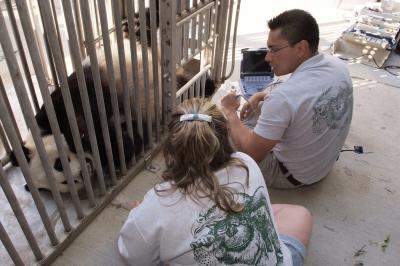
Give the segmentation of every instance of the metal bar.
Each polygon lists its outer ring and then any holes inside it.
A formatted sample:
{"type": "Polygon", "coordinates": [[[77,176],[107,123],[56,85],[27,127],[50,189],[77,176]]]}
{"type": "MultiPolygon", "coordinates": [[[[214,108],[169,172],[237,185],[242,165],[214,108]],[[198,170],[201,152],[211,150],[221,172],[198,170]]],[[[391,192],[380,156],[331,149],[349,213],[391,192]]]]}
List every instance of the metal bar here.
{"type": "MultiPolygon", "coordinates": [[[[71,226],[67,214],[66,214],[63,202],[59,192],[55,184],[55,178],[53,175],[52,168],[48,162],[46,152],[40,135],[40,131],[35,119],[25,87],[24,82],[20,73],[17,60],[13,52],[12,45],[5,23],[3,15],[0,13],[0,32],[2,37],[0,40],[3,51],[5,55],[7,64],[18,98],[21,107],[23,106],[22,110],[25,120],[28,124],[35,142],[39,156],[46,174],[47,180],[50,186],[52,194],[64,226],[65,231],[71,231],[71,226]]],[[[54,232],[51,228],[47,228],[49,236],[52,241],[53,245],[58,244],[58,241],[54,232]]],[[[11,143],[13,138],[7,130],[8,125],[3,121],[6,131],[11,143]]],[[[43,221],[46,226],[49,221],[46,213],[43,221]]],[[[19,144],[13,143],[12,144],[14,150],[16,144],[22,150],[19,144]]],[[[5,103],[2,97],[2,105],[5,106],[5,103]]],[[[15,134],[14,136],[14,140],[18,140],[15,134]]],[[[3,107],[5,111],[7,109],[3,107]]]]}
{"type": "Polygon", "coordinates": [[[82,26],[82,19],[80,13],[80,3],[79,5],[80,0],[75,0],[73,1],[74,9],[74,15],[76,28],[78,29],[78,35],[79,41],[80,53],[82,57],[81,60],[86,56],[86,53],[84,43],[84,36],[82,26]]]}
{"type": "MultiPolygon", "coordinates": [[[[130,98],[130,94],[127,77],[126,62],[124,44],[121,27],[121,7],[119,1],[116,1],[115,4],[114,15],[117,41],[119,60],[119,66],[120,75],[122,80],[123,96],[123,103],[124,111],[127,127],[128,134],[132,140],[133,138],[132,120],[131,113],[130,98]]],[[[118,136],[117,140],[119,141],[118,145],[120,149],[119,149],[121,169],[122,174],[125,175],[126,171],[125,156],[123,146],[121,128],[121,124],[119,121],[115,121],[115,128],[119,127],[117,131],[118,136]]]]}
{"type": "Polygon", "coordinates": [[[0,239],[4,246],[10,256],[10,257],[16,266],[20,266],[24,265],[24,264],[22,260],[14,246],[12,242],[4,228],[0,220],[0,239]]]}
{"type": "Polygon", "coordinates": [[[215,1],[211,1],[213,2],[208,3],[205,5],[199,5],[199,7],[193,10],[191,13],[185,14],[181,16],[177,19],[177,27],[180,26],[181,26],[186,22],[190,20],[197,15],[205,12],[205,10],[211,9],[214,5],[215,7],[215,1]]]}
{"type": "Polygon", "coordinates": [[[183,94],[183,93],[189,89],[191,85],[195,83],[200,77],[208,71],[211,67],[212,66],[208,65],[206,66],[192,78],[183,86],[176,92],[176,96],[177,98],[183,94]]]}
{"type": "MultiPolygon", "coordinates": [[[[57,208],[60,213],[60,217],[63,223],[65,231],[69,232],[72,229],[67,215],[65,209],[60,193],[57,189],[54,176],[41,138],[39,128],[35,121],[33,110],[31,108],[30,103],[21,74],[19,69],[17,60],[13,52],[11,40],[6,28],[4,17],[0,14],[0,35],[3,38],[0,40],[3,51],[5,55],[8,68],[17,94],[19,103],[23,107],[22,110],[24,117],[30,129],[36,145],[39,156],[46,174],[47,180],[50,186],[53,198],[54,198],[57,208]]],[[[53,244],[58,242],[56,238],[53,230],[51,230],[49,235],[54,235],[53,244]]],[[[5,107],[5,102],[2,97],[2,103],[5,107]]],[[[9,133],[7,134],[11,142],[11,137],[9,133]]],[[[2,123],[7,127],[4,122],[2,123]]]]}
{"type": "MultiPolygon", "coordinates": [[[[108,31],[108,25],[106,9],[104,0],[99,1],[99,14],[101,23],[101,27],[103,39],[104,50],[107,67],[107,71],[110,91],[111,101],[113,112],[114,126],[114,130],[116,130],[118,153],[122,174],[125,174],[126,170],[125,155],[123,146],[121,126],[121,122],[117,92],[116,85],[111,48],[110,41],[110,37],[108,31]]],[[[127,97],[125,94],[128,86],[126,84],[126,71],[125,68],[124,89],[124,100],[128,102],[127,106],[124,102],[125,114],[129,114],[128,119],[130,119],[131,115],[130,107],[129,102],[129,93],[127,97]]],[[[119,61],[121,66],[125,64],[124,44],[120,45],[121,41],[118,39],[118,46],[120,59],[119,61]],[[121,50],[123,54],[121,58],[121,50]]],[[[118,20],[117,16],[112,16],[115,18],[116,30],[118,27],[117,37],[122,38],[120,30],[120,23],[118,20]]],[[[115,9],[114,7],[114,12],[119,12],[117,11],[121,9],[117,5],[115,9]]],[[[114,186],[116,183],[116,179],[111,181],[114,186]]],[[[122,69],[120,66],[121,75],[122,77],[122,69]]],[[[119,2],[115,2],[116,5],[119,2]]]]}
{"type": "MultiPolygon", "coordinates": [[[[59,87],[59,83],[55,68],[53,57],[53,56],[50,49],[50,44],[47,36],[44,31],[42,34],[42,37],[44,41],[47,59],[48,61],[48,65],[50,69],[51,75],[52,80],[55,87],[59,87]]],[[[43,29],[45,28],[44,25],[44,19],[45,19],[42,11],[40,7],[36,8],[39,10],[40,15],[43,29]]],[[[38,5],[39,3],[41,1],[38,1],[38,5]]]]}
{"type": "Polygon", "coordinates": [[[84,216],[74,182],[66,153],[64,149],[64,146],[54,109],[49,90],[48,89],[46,77],[43,68],[41,59],[38,50],[37,45],[34,41],[35,38],[32,26],[29,19],[29,11],[27,5],[22,2],[17,2],[19,15],[21,19],[21,23],[24,31],[26,40],[32,44],[28,47],[33,65],[42,95],[46,111],[56,143],[60,158],[67,181],[73,204],[76,212],[79,219],[84,216]]]}
{"type": "MultiPolygon", "coordinates": [[[[10,142],[19,164],[24,177],[31,193],[37,209],[42,220],[45,229],[53,246],[58,245],[58,240],[53,229],[49,218],[44,205],[41,199],[38,191],[33,182],[29,171],[29,167],[25,157],[24,153],[17,137],[16,136],[16,131],[12,124],[11,120],[10,115],[4,106],[4,100],[1,94],[0,96],[0,118],[4,126],[6,132],[9,138],[10,142]]],[[[5,28],[4,19],[0,11],[0,31],[3,41],[5,32],[3,31],[5,28]]],[[[3,47],[3,51],[8,50],[3,47]]]]}
{"type": "Polygon", "coordinates": [[[232,53],[231,68],[229,74],[225,76],[224,75],[224,80],[228,79],[233,73],[235,64],[235,57],[236,43],[237,31],[239,16],[241,0],[237,0],[237,4],[235,17],[235,21],[233,37],[232,44],[233,42],[232,53]]]}
{"type": "MultiPolygon", "coordinates": [[[[126,176],[110,193],[93,211],[90,215],[84,218],[80,223],[71,233],[67,235],[63,242],[58,245],[53,252],[41,261],[40,262],[41,265],[50,265],[57,257],[61,255],[64,250],[80,235],[92,222],[113,200],[132,180],[142,169],[144,169],[146,163],[144,159],[139,159],[133,168],[130,168],[126,176]]],[[[160,151],[159,146],[150,154],[150,158],[147,159],[151,160],[160,151]]]]}
{"type": "Polygon", "coordinates": [[[70,52],[72,60],[77,77],[79,89],[84,115],[88,130],[89,137],[92,153],[94,160],[94,165],[99,183],[101,196],[102,195],[106,194],[106,191],[104,179],[104,175],[101,163],[98,147],[96,134],[95,132],[93,118],[89,100],[88,91],[86,84],[82,65],[81,60],[81,56],[78,41],[76,35],[75,27],[71,5],[68,1],[62,1],[64,12],[67,30],[70,37],[69,43],[70,47],[70,52]]]}
{"type": "Polygon", "coordinates": [[[195,97],[201,97],[201,89],[200,87],[201,83],[201,79],[200,79],[196,81],[195,86],[195,97]]]}
{"type": "Polygon", "coordinates": [[[157,27],[156,20],[158,15],[156,12],[156,5],[158,0],[150,0],[150,24],[151,30],[152,56],[153,78],[154,98],[155,106],[154,104],[155,114],[156,136],[156,141],[160,140],[160,102],[159,69],[158,49],[157,32],[157,27]]]}
{"type": "Polygon", "coordinates": [[[12,5],[11,0],[6,0],[6,5],[8,13],[12,27],[13,35],[15,39],[18,49],[20,56],[21,61],[23,68],[26,81],[27,82],[32,101],[36,112],[40,109],[39,105],[32,80],[31,75],[26,57],[26,56],[22,43],[21,38],[19,34],[17,25],[12,5]]]}
{"type": "MultiPolygon", "coordinates": [[[[57,34],[57,38],[59,43],[60,51],[61,51],[62,59],[65,66],[65,56],[63,46],[62,47],[61,34],[59,28],[58,17],[59,17],[56,12],[56,9],[54,0],[51,0],[50,4],[53,16],[55,29],[57,34]]],[[[62,9],[59,10],[62,12],[62,9]]]]}
{"type": "Polygon", "coordinates": [[[197,32],[197,17],[198,16],[194,17],[193,18],[191,21],[191,32],[190,37],[191,35],[190,43],[191,51],[191,55],[192,57],[195,53],[197,32]]]}
{"type": "Polygon", "coordinates": [[[162,25],[161,33],[162,35],[162,50],[165,55],[162,62],[162,75],[163,79],[164,95],[166,102],[166,124],[170,121],[172,113],[175,110],[176,106],[176,50],[172,48],[176,46],[176,4],[175,0],[165,0],[160,3],[162,8],[160,12],[164,14],[164,23],[160,25],[162,25]]]}
{"type": "MultiPolygon", "coordinates": [[[[136,41],[135,30],[135,20],[134,16],[135,12],[135,4],[134,0],[128,0],[128,29],[131,34],[129,34],[130,42],[131,57],[132,69],[131,68],[132,73],[128,73],[133,76],[133,84],[134,90],[133,92],[132,103],[135,108],[135,110],[137,125],[138,133],[142,139],[144,139],[143,124],[142,117],[141,99],[140,90],[135,88],[140,88],[139,87],[139,83],[138,76],[139,76],[138,69],[138,62],[136,41]]],[[[142,143],[141,152],[144,156],[144,140],[142,143]]]]}
{"type": "Polygon", "coordinates": [[[201,79],[201,97],[205,97],[205,92],[206,78],[206,74],[204,74],[201,79]]]}
{"type": "Polygon", "coordinates": [[[43,11],[44,17],[44,23],[46,32],[49,39],[50,47],[51,51],[53,54],[56,67],[57,75],[59,79],[62,96],[66,111],[66,113],[70,127],[77,155],[81,166],[81,170],[84,182],[84,185],[87,193],[90,206],[96,206],[93,190],[91,183],[91,179],[87,167],[84,152],[82,145],[79,131],[72,101],[69,88],[66,74],[65,67],[57,40],[56,31],[51,19],[51,8],[49,3],[45,1],[39,1],[39,8],[43,11]]]}
{"type": "Polygon", "coordinates": [[[215,25],[218,27],[214,29],[217,31],[215,32],[218,37],[215,44],[214,45],[215,49],[214,50],[214,69],[213,67],[214,72],[214,76],[213,81],[214,79],[217,83],[221,82],[221,77],[222,73],[221,72],[223,55],[222,51],[223,51],[226,33],[226,19],[228,8],[228,1],[222,1],[221,4],[220,8],[218,10],[219,12],[216,11],[217,22],[213,25],[215,25]]]}
{"type": "MultiPolygon", "coordinates": [[[[10,103],[7,96],[3,82],[1,78],[0,79],[0,92],[2,95],[5,101],[5,106],[9,112],[9,113],[13,113],[10,103]]],[[[13,125],[16,129],[20,129],[19,128],[17,124],[16,120],[14,116],[12,116],[12,121],[13,125]]],[[[17,130],[17,136],[21,144],[23,141],[19,130],[17,130]]]]}
{"type": "Polygon", "coordinates": [[[105,110],[104,99],[101,83],[100,75],[98,67],[98,63],[94,41],[93,32],[91,26],[91,20],[90,13],[87,1],[81,1],[81,9],[83,21],[85,36],[86,36],[87,48],[91,64],[91,69],[94,80],[96,95],[97,104],[99,111],[101,125],[103,137],[105,144],[106,154],[107,158],[107,162],[111,177],[112,182],[116,182],[116,176],[114,162],[111,145],[108,127],[108,123],[106,114],[105,110]]]}
{"type": "MultiPolygon", "coordinates": [[[[228,20],[226,30],[225,43],[224,48],[223,59],[221,77],[221,81],[224,81],[224,77],[225,75],[228,56],[229,46],[230,40],[231,26],[233,10],[234,5],[234,1],[232,0],[230,0],[229,11],[228,16],[228,20]]],[[[234,54],[234,49],[233,52],[234,54]]]]}
{"type": "Polygon", "coordinates": [[[182,60],[186,61],[189,55],[188,48],[189,50],[188,36],[189,38],[189,26],[188,22],[183,25],[183,39],[182,50],[183,56],[182,60]]]}
{"type": "Polygon", "coordinates": [[[97,1],[95,0],[93,0],[92,3],[93,11],[95,18],[95,24],[96,22],[95,26],[97,27],[95,27],[97,35],[100,35],[100,25],[98,16],[98,12],[97,5],[96,6],[97,1]]]}
{"type": "Polygon", "coordinates": [[[202,44],[203,37],[204,23],[204,13],[200,13],[199,16],[198,32],[197,47],[196,46],[197,50],[198,51],[202,50],[203,45],[202,44]]]}
{"type": "MultiPolygon", "coordinates": [[[[47,56],[47,54],[43,49],[44,46],[43,33],[39,31],[43,28],[39,20],[38,15],[34,13],[34,10],[39,10],[36,6],[37,2],[33,0],[29,0],[27,1],[29,8],[28,7],[29,12],[28,13],[29,17],[32,17],[32,22],[35,26],[34,29],[34,34],[35,38],[31,41],[35,41],[36,45],[37,48],[38,46],[40,57],[41,63],[43,66],[47,66],[46,60],[47,56]],[[34,4],[36,5],[32,5],[32,1],[34,4]]],[[[46,79],[48,80],[52,79],[48,76],[52,74],[50,68],[48,67],[45,68],[46,79]],[[49,72],[50,69],[50,73],[49,72]]]]}
{"type": "Polygon", "coordinates": [[[147,122],[147,134],[149,142],[149,149],[153,148],[154,143],[152,129],[152,115],[150,103],[150,97],[151,89],[149,85],[149,64],[147,46],[147,34],[145,24],[146,26],[146,18],[144,0],[139,0],[139,9],[140,31],[140,38],[142,54],[143,78],[144,82],[145,96],[146,122],[147,122]]]}
{"type": "Polygon", "coordinates": [[[6,136],[1,122],[0,123],[0,137],[1,141],[6,153],[7,153],[7,154],[11,152],[11,147],[9,145],[8,140],[6,136]]]}

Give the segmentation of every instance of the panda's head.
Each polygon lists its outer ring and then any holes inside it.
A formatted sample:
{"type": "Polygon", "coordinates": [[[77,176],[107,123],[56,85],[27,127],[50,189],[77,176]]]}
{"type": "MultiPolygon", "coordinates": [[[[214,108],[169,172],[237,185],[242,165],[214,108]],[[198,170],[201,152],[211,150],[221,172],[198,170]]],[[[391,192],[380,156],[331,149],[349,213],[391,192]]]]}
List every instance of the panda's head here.
{"type": "MultiPolygon", "coordinates": [[[[29,170],[35,187],[39,189],[51,190],[39,155],[31,134],[29,134],[23,146],[23,150],[29,166],[29,170]]],[[[52,171],[57,189],[62,193],[67,193],[69,190],[66,177],[65,177],[59,154],[55,142],[54,136],[52,134],[41,137],[42,139],[51,168],[52,166],[52,171]]],[[[64,149],[67,155],[70,167],[77,191],[81,191],[84,186],[81,174],[81,166],[75,153],[71,152],[63,136],[62,135],[64,149]]],[[[11,161],[14,166],[19,166],[14,154],[11,154],[11,161]]],[[[87,154],[87,162],[91,162],[91,156],[87,154]]],[[[24,186],[29,191],[27,185],[24,186]]]]}

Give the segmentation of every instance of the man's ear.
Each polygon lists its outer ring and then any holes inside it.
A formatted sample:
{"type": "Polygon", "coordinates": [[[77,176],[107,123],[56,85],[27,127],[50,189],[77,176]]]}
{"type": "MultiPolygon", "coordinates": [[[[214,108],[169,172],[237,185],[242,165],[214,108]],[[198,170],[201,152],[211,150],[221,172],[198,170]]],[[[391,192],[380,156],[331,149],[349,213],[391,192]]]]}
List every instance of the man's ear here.
{"type": "Polygon", "coordinates": [[[294,44],[298,47],[299,55],[303,56],[307,56],[308,57],[310,53],[311,53],[310,48],[308,41],[304,40],[302,40],[296,44],[294,44]]]}
{"type": "MultiPolygon", "coordinates": [[[[9,153],[10,160],[12,164],[12,165],[17,166],[19,166],[19,164],[15,154],[14,151],[11,151],[10,155],[9,153]]],[[[30,150],[23,145],[22,144],[22,149],[24,153],[26,159],[29,164],[30,161],[30,156],[29,158],[30,152],[30,150]]]]}

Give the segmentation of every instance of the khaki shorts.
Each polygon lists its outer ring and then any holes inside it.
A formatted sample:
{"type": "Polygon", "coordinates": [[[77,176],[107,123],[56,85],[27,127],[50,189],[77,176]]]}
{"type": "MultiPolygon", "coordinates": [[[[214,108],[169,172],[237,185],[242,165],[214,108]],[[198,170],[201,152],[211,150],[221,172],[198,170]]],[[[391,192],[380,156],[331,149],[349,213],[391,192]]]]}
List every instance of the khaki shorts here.
{"type": "Polygon", "coordinates": [[[293,178],[289,172],[284,173],[281,166],[279,165],[280,163],[272,152],[269,152],[267,156],[261,161],[258,164],[262,172],[264,179],[266,183],[267,187],[271,188],[286,189],[291,189],[300,187],[305,185],[300,183],[300,184],[293,184],[293,178]]]}

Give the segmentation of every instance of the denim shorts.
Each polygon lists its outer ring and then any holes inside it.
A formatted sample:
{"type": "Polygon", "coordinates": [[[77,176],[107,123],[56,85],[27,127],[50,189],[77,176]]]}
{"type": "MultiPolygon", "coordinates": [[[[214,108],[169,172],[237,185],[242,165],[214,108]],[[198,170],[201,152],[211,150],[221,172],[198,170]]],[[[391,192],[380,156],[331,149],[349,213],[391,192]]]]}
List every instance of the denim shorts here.
{"type": "Polygon", "coordinates": [[[280,238],[285,245],[287,246],[290,251],[292,259],[292,265],[295,266],[303,266],[304,261],[306,253],[306,249],[304,245],[300,241],[293,237],[284,234],[280,234],[280,238]]]}

